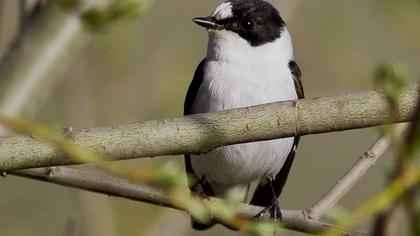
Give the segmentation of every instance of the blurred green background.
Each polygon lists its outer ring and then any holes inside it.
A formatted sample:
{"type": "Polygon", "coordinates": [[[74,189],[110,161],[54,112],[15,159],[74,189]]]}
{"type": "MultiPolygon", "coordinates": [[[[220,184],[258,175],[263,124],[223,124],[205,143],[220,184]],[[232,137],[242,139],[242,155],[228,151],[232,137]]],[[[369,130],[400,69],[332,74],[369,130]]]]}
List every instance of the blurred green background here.
{"type": "MultiPolygon", "coordinates": [[[[115,125],[147,120],[181,116],[184,97],[196,66],[205,55],[207,43],[207,33],[190,21],[194,17],[209,14],[220,1],[204,1],[182,0],[160,1],[154,0],[139,18],[118,22],[101,31],[88,34],[93,38],[69,65],[43,101],[36,109],[26,108],[23,117],[37,122],[50,123],[77,128],[115,125]]],[[[296,59],[303,72],[303,83],[307,97],[330,96],[369,90],[373,89],[372,76],[375,67],[382,62],[400,63],[406,66],[413,80],[420,77],[420,4],[414,0],[361,0],[347,1],[325,0],[272,0],[273,4],[279,9],[293,36],[296,59]]],[[[77,235],[87,236],[142,235],[235,235],[222,227],[203,232],[193,232],[189,226],[189,217],[184,213],[142,203],[77,190],[15,177],[9,176],[0,180],[0,235],[32,235],[36,236],[77,235]]],[[[283,209],[305,209],[321,197],[373,142],[380,132],[375,128],[303,137],[287,185],[279,201],[283,209]]],[[[380,190],[386,182],[392,160],[390,151],[339,204],[351,210],[380,190]]],[[[5,52],[16,21],[10,1],[0,0],[0,54],[5,52]]],[[[162,157],[151,160],[136,160],[123,162],[129,165],[137,165],[141,168],[160,165],[169,158],[162,157]]],[[[294,232],[286,232],[287,235],[302,235],[294,232]]],[[[368,223],[360,228],[366,229],[368,223]]],[[[179,158],[180,167],[183,161],[179,158]]]]}

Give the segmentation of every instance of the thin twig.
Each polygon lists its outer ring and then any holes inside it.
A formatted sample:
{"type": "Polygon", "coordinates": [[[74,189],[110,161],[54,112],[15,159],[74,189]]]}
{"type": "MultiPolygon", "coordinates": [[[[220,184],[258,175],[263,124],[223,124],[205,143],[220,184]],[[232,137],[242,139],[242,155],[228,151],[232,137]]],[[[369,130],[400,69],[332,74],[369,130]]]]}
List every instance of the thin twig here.
{"type": "MultiPolygon", "coordinates": [[[[384,134],[371,146],[349,170],[331,189],[331,190],[307,211],[308,216],[314,219],[318,219],[324,215],[329,210],[340,200],[344,197],[347,193],[366,173],[377,161],[385,152],[391,144],[392,138],[388,134],[384,134]]],[[[395,129],[395,135],[399,135],[405,130],[406,126],[405,124],[400,124],[395,129]]]]}
{"type": "MultiPolygon", "coordinates": [[[[173,203],[171,199],[166,192],[151,186],[134,182],[118,177],[103,173],[104,172],[91,168],[83,168],[65,167],[61,166],[57,167],[31,169],[14,172],[13,174],[24,177],[32,178],[53,183],[104,194],[121,197],[129,199],[182,210],[177,205],[173,203]]],[[[283,216],[283,227],[303,232],[318,233],[323,231],[332,226],[330,224],[307,218],[303,211],[282,210],[283,216]]],[[[264,208],[245,204],[241,204],[238,211],[238,216],[245,218],[251,218],[258,214],[264,208]]],[[[347,231],[343,230],[344,235],[364,235],[363,233],[355,231],[347,231]]],[[[208,200],[210,202],[216,200],[208,200]]]]}
{"type": "Polygon", "coordinates": [[[391,182],[387,188],[364,203],[359,207],[353,211],[351,215],[344,217],[339,221],[337,225],[329,229],[324,235],[326,236],[341,235],[341,229],[354,227],[361,223],[366,221],[368,218],[377,213],[387,209],[390,205],[397,201],[399,201],[407,189],[411,189],[411,188],[420,184],[420,169],[413,167],[408,167],[403,174],[391,182]],[[338,231],[335,227],[338,227],[338,231]]]}
{"type": "MultiPolygon", "coordinates": [[[[190,116],[159,121],[149,121],[137,124],[103,128],[87,129],[67,134],[76,144],[111,160],[117,160],[166,155],[175,155],[189,153],[200,154],[221,146],[249,142],[296,136],[370,127],[390,122],[389,106],[383,94],[379,92],[371,92],[359,94],[335,97],[318,98],[268,104],[258,106],[190,116]]],[[[50,143],[20,135],[21,136],[0,137],[0,170],[4,171],[69,164],[76,164],[76,160],[68,158],[50,143]]],[[[417,86],[413,86],[402,94],[399,106],[401,116],[398,122],[409,121],[415,108],[415,103],[418,93],[417,86]]],[[[0,121],[5,125],[16,129],[11,120],[0,115],[0,121]]]]}

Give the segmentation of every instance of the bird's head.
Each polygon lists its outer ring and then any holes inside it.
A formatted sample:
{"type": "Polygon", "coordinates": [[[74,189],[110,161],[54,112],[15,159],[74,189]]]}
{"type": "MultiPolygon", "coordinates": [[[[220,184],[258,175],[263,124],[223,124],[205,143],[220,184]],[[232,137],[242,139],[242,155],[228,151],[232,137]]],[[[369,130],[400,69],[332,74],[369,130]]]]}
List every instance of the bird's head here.
{"type": "Polygon", "coordinates": [[[236,34],[248,42],[251,46],[256,47],[274,41],[280,37],[282,32],[285,27],[285,23],[280,16],[279,12],[268,2],[261,0],[227,0],[220,4],[209,17],[199,17],[192,19],[195,23],[203,27],[216,34],[220,34],[220,32],[227,31],[236,34]]]}

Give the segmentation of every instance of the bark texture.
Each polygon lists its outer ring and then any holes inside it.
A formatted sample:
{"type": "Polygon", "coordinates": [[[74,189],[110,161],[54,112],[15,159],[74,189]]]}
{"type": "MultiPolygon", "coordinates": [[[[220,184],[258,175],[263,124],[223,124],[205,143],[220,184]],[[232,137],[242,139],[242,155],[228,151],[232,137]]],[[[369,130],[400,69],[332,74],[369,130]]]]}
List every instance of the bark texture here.
{"type": "MultiPolygon", "coordinates": [[[[251,107],[156,121],[148,121],[136,124],[102,128],[83,129],[75,132],[66,132],[66,137],[72,139],[80,147],[88,149],[104,156],[109,160],[117,160],[166,155],[174,155],[190,153],[195,154],[205,153],[215,148],[227,145],[294,136],[298,136],[370,127],[395,122],[406,122],[410,120],[415,109],[418,90],[416,85],[402,93],[398,108],[399,112],[398,120],[392,120],[387,100],[384,94],[375,91],[358,94],[335,97],[327,97],[275,103],[251,107]]],[[[0,137],[0,170],[4,171],[69,164],[77,164],[75,160],[67,157],[51,144],[23,135],[0,137]]]]}

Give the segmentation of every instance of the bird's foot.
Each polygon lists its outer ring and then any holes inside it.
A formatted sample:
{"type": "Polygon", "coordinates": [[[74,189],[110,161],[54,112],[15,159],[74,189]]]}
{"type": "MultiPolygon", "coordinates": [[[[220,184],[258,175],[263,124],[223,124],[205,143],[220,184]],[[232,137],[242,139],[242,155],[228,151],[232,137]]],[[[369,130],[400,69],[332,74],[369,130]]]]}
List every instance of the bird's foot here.
{"type": "Polygon", "coordinates": [[[207,195],[205,189],[208,185],[209,185],[204,176],[191,187],[191,191],[198,196],[206,199],[210,199],[211,196],[207,195]]]}
{"type": "Polygon", "coordinates": [[[261,219],[268,213],[270,214],[270,218],[275,221],[277,222],[281,222],[282,220],[282,215],[281,210],[279,206],[279,204],[277,200],[275,200],[271,205],[265,208],[255,216],[252,218],[257,219],[261,219]]]}

